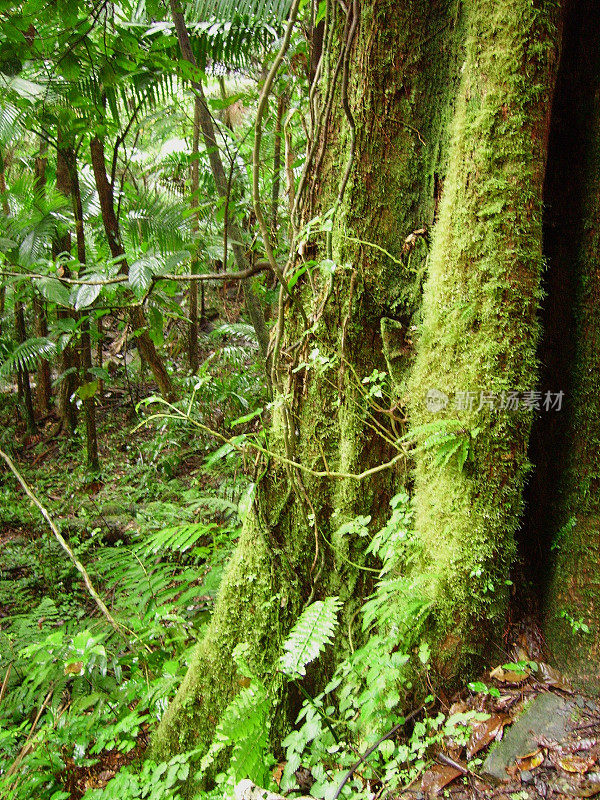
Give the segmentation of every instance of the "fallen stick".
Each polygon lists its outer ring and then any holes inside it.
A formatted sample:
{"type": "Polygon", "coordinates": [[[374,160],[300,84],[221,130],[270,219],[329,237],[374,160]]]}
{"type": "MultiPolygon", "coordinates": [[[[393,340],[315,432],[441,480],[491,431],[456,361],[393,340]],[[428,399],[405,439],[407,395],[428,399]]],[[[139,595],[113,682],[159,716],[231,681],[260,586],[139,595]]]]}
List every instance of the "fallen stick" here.
{"type": "Polygon", "coordinates": [[[53,534],[73,564],[82,576],[88,591],[101,612],[117,633],[124,635],[121,627],[113,617],[95,589],[87,572],[84,567],[75,555],[53,521],[48,512],[35,495],[19,472],[10,458],[4,451],[0,449],[0,455],[16,478],[31,501],[38,509],[48,524],[53,534]]]}

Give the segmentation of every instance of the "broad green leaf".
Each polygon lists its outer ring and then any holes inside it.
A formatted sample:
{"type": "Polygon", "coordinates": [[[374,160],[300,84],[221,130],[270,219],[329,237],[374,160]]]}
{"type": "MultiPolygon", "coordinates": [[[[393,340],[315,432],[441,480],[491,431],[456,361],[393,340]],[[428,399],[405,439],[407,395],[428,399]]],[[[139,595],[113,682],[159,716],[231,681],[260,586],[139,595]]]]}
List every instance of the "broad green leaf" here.
{"type": "Polygon", "coordinates": [[[64,307],[69,307],[71,294],[68,288],[58,280],[53,278],[43,278],[34,280],[34,286],[47,301],[55,303],[64,307]]]}
{"type": "MultiPolygon", "coordinates": [[[[88,307],[94,302],[99,295],[102,289],[102,285],[92,285],[86,284],[78,287],[76,292],[74,306],[76,310],[88,307]]],[[[96,276],[87,276],[91,279],[98,277],[96,276]]]]}
{"type": "Polygon", "coordinates": [[[98,381],[93,381],[82,384],[76,391],[77,396],[82,400],[86,400],[91,398],[97,393],[98,389],[98,381]]]}

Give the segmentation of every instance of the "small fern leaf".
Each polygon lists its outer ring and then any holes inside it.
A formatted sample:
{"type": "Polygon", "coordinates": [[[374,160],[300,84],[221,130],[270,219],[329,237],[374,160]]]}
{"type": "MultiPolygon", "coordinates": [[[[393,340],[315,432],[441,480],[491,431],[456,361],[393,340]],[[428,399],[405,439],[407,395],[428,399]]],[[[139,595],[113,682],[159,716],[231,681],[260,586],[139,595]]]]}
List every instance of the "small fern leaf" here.
{"type": "Polygon", "coordinates": [[[305,609],[291,631],[283,646],[284,652],[280,659],[280,670],[290,678],[294,678],[306,675],[306,666],[319,656],[325,645],[331,642],[338,623],[337,613],[342,604],[338,597],[331,597],[321,601],[316,601],[305,609]]]}

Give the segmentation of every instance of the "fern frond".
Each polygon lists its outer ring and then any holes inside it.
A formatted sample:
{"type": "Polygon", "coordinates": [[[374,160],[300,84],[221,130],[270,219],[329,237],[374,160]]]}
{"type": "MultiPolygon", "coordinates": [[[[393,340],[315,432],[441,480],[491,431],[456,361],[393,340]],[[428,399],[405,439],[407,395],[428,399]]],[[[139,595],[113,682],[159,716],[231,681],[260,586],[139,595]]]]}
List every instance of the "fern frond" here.
{"type": "Polygon", "coordinates": [[[42,359],[48,359],[54,356],[57,351],[56,344],[49,339],[43,337],[41,338],[30,338],[15,348],[8,356],[0,368],[0,377],[6,377],[11,374],[15,373],[19,370],[24,370],[31,371],[38,363],[42,359]]]}
{"type": "Polygon", "coordinates": [[[208,495],[204,496],[198,496],[193,492],[187,492],[183,496],[189,495],[189,510],[195,512],[200,508],[205,509],[212,514],[219,514],[228,517],[236,516],[238,512],[238,505],[225,498],[208,495]]]}
{"type": "Polygon", "coordinates": [[[265,785],[268,781],[268,762],[266,757],[268,745],[268,715],[270,703],[266,688],[255,678],[248,687],[241,690],[227,707],[216,729],[213,744],[201,764],[201,769],[206,770],[214,760],[215,756],[225,748],[233,745],[231,765],[236,781],[248,778],[258,785],[265,785]]]}
{"type": "Polygon", "coordinates": [[[213,523],[206,524],[202,523],[189,523],[167,528],[152,534],[144,543],[142,547],[145,552],[154,554],[165,549],[181,552],[184,552],[194,546],[200,538],[209,534],[219,526],[213,523]]]}
{"type": "Polygon", "coordinates": [[[338,597],[331,597],[321,601],[316,601],[304,610],[297,622],[292,629],[283,647],[284,652],[280,658],[280,670],[290,678],[294,678],[306,675],[306,665],[318,657],[325,645],[331,642],[338,623],[337,613],[342,604],[338,597]]]}
{"type": "Polygon", "coordinates": [[[244,323],[224,323],[214,329],[210,334],[211,338],[216,338],[228,336],[240,337],[248,340],[253,343],[256,342],[256,334],[254,329],[251,325],[244,323]]]}

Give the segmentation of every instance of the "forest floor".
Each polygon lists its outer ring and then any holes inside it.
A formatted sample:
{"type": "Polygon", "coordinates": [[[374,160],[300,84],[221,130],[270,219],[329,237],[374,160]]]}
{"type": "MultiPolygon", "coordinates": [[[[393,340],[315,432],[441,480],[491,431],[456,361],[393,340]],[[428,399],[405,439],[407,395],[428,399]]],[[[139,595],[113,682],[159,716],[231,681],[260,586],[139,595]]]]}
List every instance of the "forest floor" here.
{"type": "MultiPolygon", "coordinates": [[[[442,747],[429,752],[427,766],[404,790],[373,784],[373,800],[428,800],[439,796],[459,800],[557,800],[561,798],[590,797],[600,794],[600,703],[574,690],[567,679],[546,663],[550,660],[532,620],[508,632],[510,663],[497,666],[450,701],[441,701],[428,714],[477,714],[462,740],[445,740],[442,747]]],[[[138,395],[130,398],[120,391],[105,395],[100,413],[102,473],[91,476],[82,464],[81,443],[50,437],[54,422],[49,418],[34,437],[23,434],[11,442],[20,467],[45,505],[88,559],[92,557],[89,541],[99,530],[103,543],[117,546],[144,534],[181,522],[187,503],[192,521],[208,495],[224,497],[229,478],[207,471],[204,460],[211,447],[169,427],[159,432],[138,426],[134,403],[149,390],[141,386],[138,395]]],[[[26,552],[39,545],[48,534],[44,524],[6,475],[0,490],[0,550],[5,553],[0,569],[0,631],[4,619],[27,609],[15,589],[21,587],[31,609],[41,596],[38,590],[46,578],[26,552]]],[[[143,723],[129,752],[106,749],[88,763],[76,763],[72,757],[63,757],[64,770],[59,781],[71,800],[79,800],[88,789],[105,786],[122,768],[142,756],[149,740],[149,726],[143,723]]],[[[203,586],[199,604],[187,607],[192,615],[208,616],[216,589],[203,586]]],[[[3,407],[0,422],[5,431],[15,429],[10,405],[3,407]]],[[[94,614],[93,604],[82,590],[77,601],[89,604],[86,613],[94,614]]]]}
{"type": "Polygon", "coordinates": [[[516,662],[497,666],[463,691],[446,710],[449,715],[474,711],[480,712],[486,717],[470,723],[470,733],[466,741],[460,742],[445,740],[444,747],[433,755],[434,763],[407,788],[397,796],[400,800],[424,800],[438,796],[460,800],[526,800],[592,797],[600,794],[600,703],[595,699],[574,689],[567,678],[539,658],[540,635],[532,619],[514,629],[512,653],[516,662]]]}

